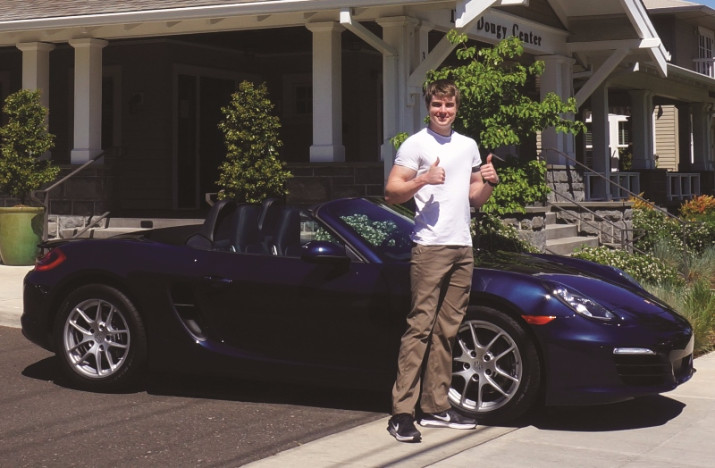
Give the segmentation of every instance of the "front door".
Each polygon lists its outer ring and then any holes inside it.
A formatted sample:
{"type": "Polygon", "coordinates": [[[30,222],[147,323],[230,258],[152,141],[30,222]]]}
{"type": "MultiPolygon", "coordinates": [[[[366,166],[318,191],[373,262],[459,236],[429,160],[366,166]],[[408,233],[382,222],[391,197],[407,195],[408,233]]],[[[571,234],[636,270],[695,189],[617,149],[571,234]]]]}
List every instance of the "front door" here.
{"type": "Polygon", "coordinates": [[[218,167],[225,157],[226,152],[222,134],[218,128],[218,123],[224,118],[220,108],[228,105],[232,94],[237,88],[238,79],[232,78],[208,76],[187,71],[176,75],[176,126],[175,161],[175,204],[177,209],[199,209],[205,207],[204,200],[205,194],[217,192],[218,167]]]}

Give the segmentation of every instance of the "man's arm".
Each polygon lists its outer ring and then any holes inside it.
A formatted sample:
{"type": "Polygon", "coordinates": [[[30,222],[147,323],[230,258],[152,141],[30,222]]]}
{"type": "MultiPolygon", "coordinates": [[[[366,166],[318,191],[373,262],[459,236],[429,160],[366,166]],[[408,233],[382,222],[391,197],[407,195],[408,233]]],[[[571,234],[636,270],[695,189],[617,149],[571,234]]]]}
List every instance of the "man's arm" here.
{"type": "Polygon", "coordinates": [[[443,168],[439,166],[439,157],[428,171],[418,176],[416,171],[400,165],[394,165],[391,170],[385,188],[385,199],[387,203],[392,204],[404,203],[411,199],[419,189],[428,184],[435,185],[443,184],[445,179],[445,172],[443,168]]]}

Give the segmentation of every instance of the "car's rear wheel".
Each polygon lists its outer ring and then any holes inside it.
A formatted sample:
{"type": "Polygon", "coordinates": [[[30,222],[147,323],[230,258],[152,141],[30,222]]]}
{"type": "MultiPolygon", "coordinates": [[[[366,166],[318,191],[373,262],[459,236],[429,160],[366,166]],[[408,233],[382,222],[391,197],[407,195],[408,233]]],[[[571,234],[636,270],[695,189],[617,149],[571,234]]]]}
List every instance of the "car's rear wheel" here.
{"type": "Polygon", "coordinates": [[[136,383],[141,374],[146,357],[146,334],[140,315],[128,297],[117,289],[106,285],[94,284],[79,288],[68,295],[61,307],[55,323],[55,333],[56,347],[63,372],[74,384],[82,388],[94,391],[105,391],[124,390],[136,383]]]}
{"type": "Polygon", "coordinates": [[[539,357],[533,341],[519,323],[507,315],[486,307],[476,307],[470,309],[459,329],[453,349],[453,376],[449,396],[450,403],[461,411],[471,414],[483,423],[502,423],[518,417],[528,410],[533,404],[539,392],[541,367],[539,357]]]}

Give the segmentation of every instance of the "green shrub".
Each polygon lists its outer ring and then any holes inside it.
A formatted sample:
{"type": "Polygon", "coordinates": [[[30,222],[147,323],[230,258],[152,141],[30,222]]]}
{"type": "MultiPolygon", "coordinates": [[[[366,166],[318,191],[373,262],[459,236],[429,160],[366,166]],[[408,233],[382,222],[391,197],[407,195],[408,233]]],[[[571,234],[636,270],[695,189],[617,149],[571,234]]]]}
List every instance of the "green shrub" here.
{"type": "Polygon", "coordinates": [[[652,252],[656,244],[660,241],[666,241],[671,248],[680,251],[702,252],[707,248],[715,245],[715,220],[693,221],[680,221],[668,216],[660,210],[644,208],[633,209],[634,245],[639,251],[652,252]]]}
{"type": "Polygon", "coordinates": [[[60,169],[49,160],[40,160],[42,156],[53,147],[54,136],[48,132],[46,121],[47,109],[40,104],[40,92],[23,89],[7,96],[2,112],[7,116],[7,123],[0,128],[0,190],[20,200],[21,205],[25,203],[31,191],[38,189],[44,184],[51,182],[58,176],[60,169]]]}
{"type": "Polygon", "coordinates": [[[495,215],[488,213],[481,213],[473,220],[471,228],[474,247],[481,249],[492,251],[499,250],[519,252],[531,252],[535,253],[539,250],[530,243],[520,238],[516,229],[512,226],[506,225],[495,215]]]}
{"type": "Polygon", "coordinates": [[[282,145],[278,132],[281,126],[277,116],[272,115],[273,105],[269,99],[265,83],[257,87],[250,82],[246,81],[240,83],[238,91],[233,94],[229,105],[221,109],[225,119],[218,124],[224,136],[227,152],[225,161],[220,164],[218,185],[221,189],[219,199],[231,198],[241,202],[257,203],[267,198],[275,197],[282,198],[287,194],[286,182],[292,176],[278,156],[278,150],[282,145]]]}
{"type": "Polygon", "coordinates": [[[651,254],[633,254],[620,250],[615,250],[605,247],[585,247],[573,254],[574,257],[592,261],[605,265],[609,265],[621,269],[630,275],[639,282],[652,284],[656,285],[661,284],[675,286],[682,286],[684,282],[678,270],[661,259],[651,254]]]}

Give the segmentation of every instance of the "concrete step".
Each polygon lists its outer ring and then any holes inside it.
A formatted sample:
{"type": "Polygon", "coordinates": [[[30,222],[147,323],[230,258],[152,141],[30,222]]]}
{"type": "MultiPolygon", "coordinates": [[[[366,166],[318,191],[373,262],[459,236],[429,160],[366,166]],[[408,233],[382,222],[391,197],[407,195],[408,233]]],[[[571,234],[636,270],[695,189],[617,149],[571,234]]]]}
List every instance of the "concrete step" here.
{"type": "Polygon", "coordinates": [[[557,213],[553,211],[550,211],[545,213],[545,223],[548,227],[548,225],[556,224],[557,222],[557,213]]]}
{"type": "Polygon", "coordinates": [[[558,239],[548,240],[546,242],[546,248],[547,252],[559,255],[569,256],[576,250],[582,247],[598,247],[599,243],[597,236],[574,236],[572,237],[567,237],[558,239]]]}
{"type": "Polygon", "coordinates": [[[545,232],[546,240],[555,240],[564,238],[573,237],[578,235],[578,229],[576,225],[570,224],[547,224],[545,228],[545,232]]]}

